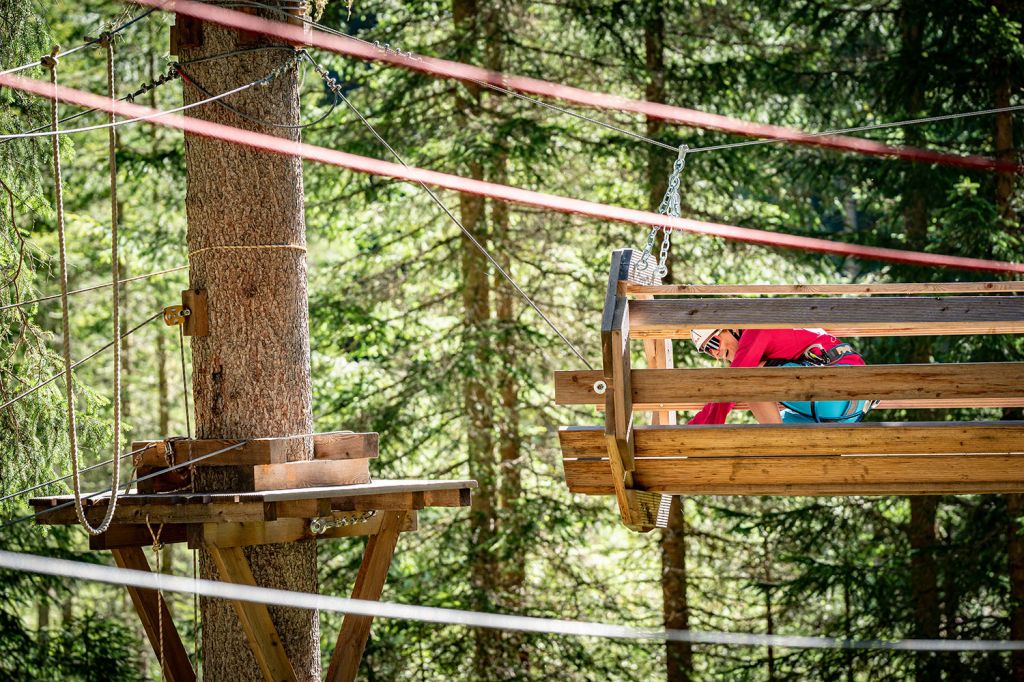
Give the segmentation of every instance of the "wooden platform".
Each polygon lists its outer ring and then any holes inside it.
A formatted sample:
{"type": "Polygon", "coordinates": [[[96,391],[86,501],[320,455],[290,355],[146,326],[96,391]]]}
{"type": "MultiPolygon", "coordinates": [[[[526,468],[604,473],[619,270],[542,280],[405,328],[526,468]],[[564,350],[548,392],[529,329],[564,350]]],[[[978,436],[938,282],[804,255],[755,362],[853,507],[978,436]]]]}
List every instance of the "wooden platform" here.
{"type": "Polygon", "coordinates": [[[674,368],[671,339],[689,339],[691,329],[823,328],[841,337],[1024,333],[1024,295],[1024,282],[831,285],[666,285],[651,279],[651,260],[642,272],[639,251],[614,251],[601,323],[602,370],[555,372],[556,403],[594,406],[603,412],[604,426],[563,427],[559,433],[567,485],[574,493],[615,495],[623,522],[638,531],[651,528],[663,494],[784,495],[867,495],[1024,492],[1024,422],[900,422],[852,424],[677,426],[676,411],[698,409],[709,401],[734,403],[830,400],[879,400],[877,410],[1024,407],[1024,362],[766,368],[674,368]],[[642,340],[647,367],[634,370],[632,340],[642,340]]]}
{"type": "MultiPolygon", "coordinates": [[[[381,480],[358,484],[219,493],[162,492],[119,495],[112,525],[104,534],[90,537],[90,549],[111,551],[119,567],[147,571],[152,570],[145,550],[154,544],[153,530],[158,531],[161,544],[187,542],[190,548],[205,550],[214,561],[221,580],[242,584],[256,584],[243,547],[258,545],[359,536],[369,537],[351,597],[357,599],[379,600],[400,533],[418,529],[417,511],[427,507],[468,507],[477,482],[469,480],[381,480]],[[324,533],[313,532],[312,520],[325,524],[324,533]]],[[[197,676],[164,601],[155,591],[129,588],[129,593],[155,652],[163,652],[163,678],[175,682],[194,682],[197,676]]],[[[276,460],[281,446],[270,439],[247,442],[248,451],[237,459],[205,463],[210,466],[269,466],[298,470],[292,465],[311,464],[328,473],[334,461],[359,461],[376,454],[376,438],[336,438],[332,433],[321,441],[339,446],[321,451],[322,461],[288,463],[276,460]]],[[[266,605],[232,602],[265,679],[275,681],[296,679],[266,605]]],[[[326,677],[330,682],[354,681],[372,622],[372,617],[345,615],[326,677]]],[[[31,498],[39,524],[77,524],[71,494],[31,498]]],[[[109,493],[82,501],[88,518],[94,523],[102,519],[110,502],[109,493]]],[[[173,463],[155,446],[145,452],[147,466],[159,467],[173,463]]],[[[211,441],[193,442],[192,454],[218,451],[211,441]]]]}

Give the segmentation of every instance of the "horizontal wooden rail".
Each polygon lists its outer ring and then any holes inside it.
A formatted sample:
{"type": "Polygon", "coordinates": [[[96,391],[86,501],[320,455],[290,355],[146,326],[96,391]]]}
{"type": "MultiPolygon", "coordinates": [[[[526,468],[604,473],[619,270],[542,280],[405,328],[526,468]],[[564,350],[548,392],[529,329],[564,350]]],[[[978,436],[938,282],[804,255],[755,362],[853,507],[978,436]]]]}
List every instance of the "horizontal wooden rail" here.
{"type": "MultiPolygon", "coordinates": [[[[635,428],[635,456],[650,458],[725,458],[737,456],[775,457],[819,455],[916,455],[978,453],[1001,454],[1024,453],[1024,421],[998,422],[884,422],[849,425],[839,424],[657,426],[639,426],[635,428]]],[[[603,458],[607,454],[603,431],[598,427],[563,427],[559,433],[563,458],[603,458]]],[[[1024,479],[1024,467],[1019,474],[1024,479]]]]}
{"type": "Polygon", "coordinates": [[[992,282],[910,283],[832,284],[757,284],[751,285],[731,284],[709,285],[676,284],[656,285],[623,282],[619,284],[619,293],[625,295],[757,295],[881,295],[934,294],[1005,293],[1024,292],[1024,281],[999,281],[992,282]]]}
{"type": "Polygon", "coordinates": [[[744,299],[680,299],[636,300],[629,303],[630,336],[636,338],[688,338],[690,330],[702,328],[824,328],[841,336],[902,336],[1024,333],[1024,296],[950,296],[942,297],[744,299]]]}
{"type": "MultiPolygon", "coordinates": [[[[1014,406],[1024,402],[1024,362],[1002,363],[928,364],[817,367],[633,369],[630,376],[633,410],[688,409],[709,402],[750,402],[755,401],[856,399],[921,402],[922,407],[929,406],[927,401],[938,401],[933,406],[954,404],[958,406],[1014,406]]],[[[606,399],[594,391],[594,383],[603,379],[603,372],[595,371],[555,371],[555,401],[564,405],[600,405],[606,399]]]]}
{"type": "MultiPolygon", "coordinates": [[[[879,495],[1002,493],[1024,491],[1024,455],[959,454],[926,456],[828,456],[783,458],[769,457],[747,457],[672,459],[637,458],[634,476],[636,486],[650,492],[695,495],[879,495]]],[[[571,492],[607,495],[612,494],[612,481],[607,460],[564,460],[565,479],[571,492]]]]}

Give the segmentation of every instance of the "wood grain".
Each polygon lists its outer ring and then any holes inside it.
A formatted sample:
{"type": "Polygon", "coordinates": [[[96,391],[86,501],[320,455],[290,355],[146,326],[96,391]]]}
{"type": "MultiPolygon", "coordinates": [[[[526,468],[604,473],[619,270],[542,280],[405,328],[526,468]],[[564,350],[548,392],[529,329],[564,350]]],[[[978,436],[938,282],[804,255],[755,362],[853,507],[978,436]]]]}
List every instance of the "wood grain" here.
{"type": "Polygon", "coordinates": [[[911,294],[951,294],[1024,292],[1024,281],[912,283],[830,284],[764,284],[746,285],[734,284],[702,285],[684,284],[650,285],[623,281],[619,287],[619,294],[636,296],[649,295],[755,295],[772,294],[779,295],[794,294],[817,295],[888,295],[911,294]]]}
{"type": "MultiPolygon", "coordinates": [[[[886,422],[849,425],[833,424],[657,426],[637,426],[636,430],[636,458],[676,457],[703,458],[744,456],[789,457],[806,455],[976,453],[1024,453],[1024,421],[998,422],[886,422]]],[[[559,433],[563,456],[567,458],[603,458],[607,456],[600,427],[563,427],[559,433]]]]}
{"type": "MultiPolygon", "coordinates": [[[[1024,398],[1024,362],[1001,363],[929,364],[812,367],[662,369],[633,369],[630,374],[631,396],[634,409],[650,409],[661,404],[755,401],[859,399],[914,400],[955,400],[968,402],[972,399],[1024,398]]],[[[593,383],[603,377],[598,371],[558,371],[554,377],[556,402],[563,405],[600,404],[605,399],[593,391],[593,383]]]]}
{"type": "Polygon", "coordinates": [[[836,298],[740,299],[684,299],[638,300],[631,303],[631,336],[635,338],[688,338],[690,330],[701,328],[823,328],[842,336],[897,336],[1024,333],[1024,296],[951,296],[947,297],[836,298]]]}
{"type": "MultiPolygon", "coordinates": [[[[635,479],[638,486],[652,492],[678,494],[754,495],[783,494],[816,495],[857,495],[1013,492],[1024,491],[1024,455],[961,455],[881,456],[739,457],[672,459],[638,459],[635,479]]],[[[591,494],[612,494],[610,469],[606,460],[565,460],[565,475],[570,491],[591,494]]]]}

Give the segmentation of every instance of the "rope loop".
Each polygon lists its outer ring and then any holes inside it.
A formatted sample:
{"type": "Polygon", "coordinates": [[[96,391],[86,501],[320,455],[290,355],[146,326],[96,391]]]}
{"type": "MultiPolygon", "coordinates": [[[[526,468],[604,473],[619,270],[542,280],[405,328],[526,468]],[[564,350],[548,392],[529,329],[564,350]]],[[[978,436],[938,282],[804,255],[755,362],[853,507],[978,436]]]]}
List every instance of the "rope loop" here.
{"type": "Polygon", "coordinates": [[[40,65],[51,70],[51,71],[55,70],[59,62],[58,56],[60,52],[60,45],[56,45],[51,48],[51,53],[40,58],[40,65]]]}

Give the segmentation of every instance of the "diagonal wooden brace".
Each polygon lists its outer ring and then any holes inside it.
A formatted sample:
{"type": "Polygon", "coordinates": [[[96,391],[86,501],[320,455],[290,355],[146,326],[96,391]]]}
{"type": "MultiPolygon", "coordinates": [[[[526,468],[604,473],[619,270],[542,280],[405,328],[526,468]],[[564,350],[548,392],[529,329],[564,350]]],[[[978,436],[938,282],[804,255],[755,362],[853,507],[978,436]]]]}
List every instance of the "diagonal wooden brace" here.
{"type": "MultiPolygon", "coordinates": [[[[407,512],[403,511],[384,511],[379,532],[369,537],[352,594],[352,599],[379,600],[407,512]]],[[[350,682],[355,679],[372,624],[372,617],[347,614],[344,619],[325,679],[328,682],[350,682]]]]}
{"type": "MultiPolygon", "coordinates": [[[[232,601],[253,652],[265,679],[269,682],[294,681],[296,677],[280,638],[272,621],[266,605],[239,601],[232,601]]],[[[256,582],[252,574],[249,564],[241,547],[220,548],[212,546],[205,547],[215,562],[221,580],[238,584],[255,586],[256,582]]]]}
{"type": "MultiPolygon", "coordinates": [[[[164,600],[158,598],[157,592],[153,590],[127,587],[134,606],[139,615],[148,638],[159,660],[163,650],[163,677],[170,682],[195,682],[196,674],[164,600]],[[160,643],[161,634],[163,639],[162,648],[160,643]]],[[[136,546],[112,549],[113,556],[118,567],[135,570],[150,571],[151,567],[143,549],[136,546]]]]}

